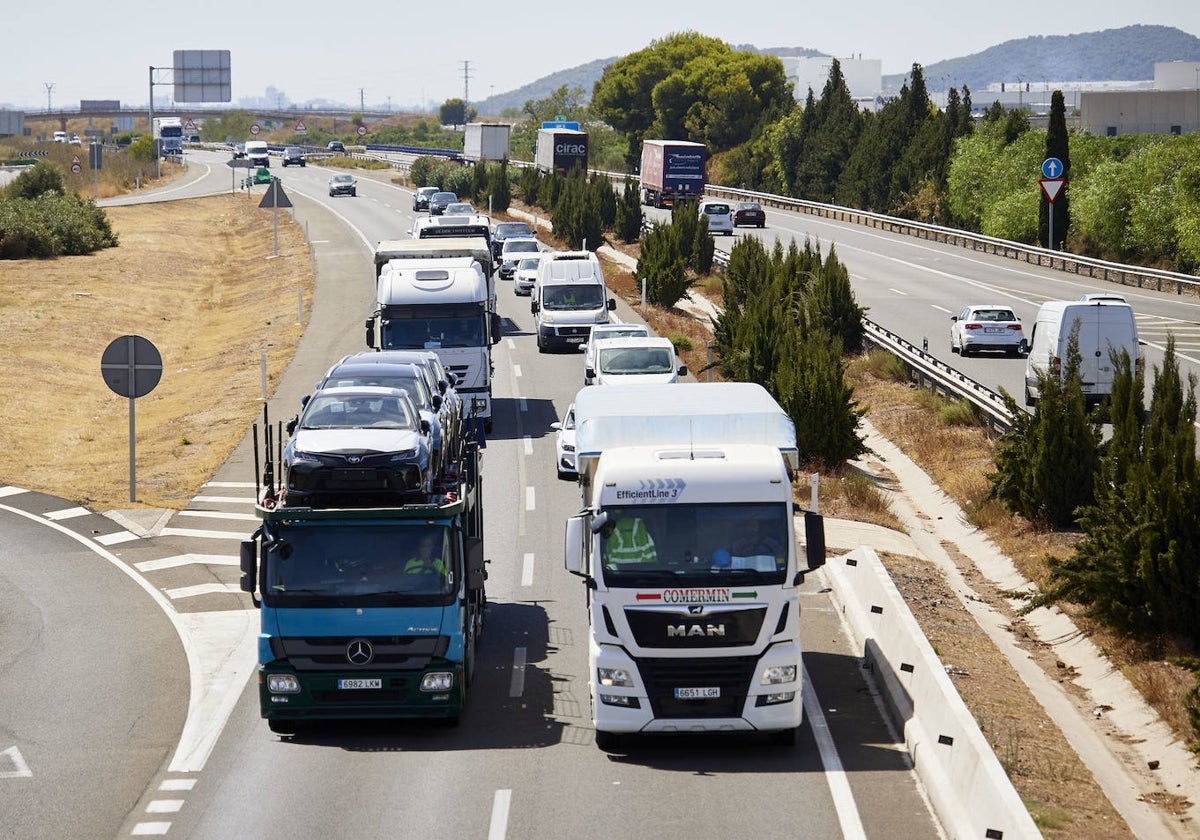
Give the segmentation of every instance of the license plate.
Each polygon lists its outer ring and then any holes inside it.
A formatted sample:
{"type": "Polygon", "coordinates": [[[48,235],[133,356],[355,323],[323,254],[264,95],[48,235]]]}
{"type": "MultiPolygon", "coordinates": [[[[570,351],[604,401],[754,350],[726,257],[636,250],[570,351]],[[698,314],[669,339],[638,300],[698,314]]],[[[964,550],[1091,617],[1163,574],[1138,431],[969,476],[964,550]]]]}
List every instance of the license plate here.
{"type": "Polygon", "coordinates": [[[373,679],[339,679],[337,685],[339,690],[382,689],[382,681],[380,677],[373,679]]]}
{"type": "Polygon", "coordinates": [[[676,699],[711,699],[720,697],[720,687],[688,687],[686,688],[675,688],[674,695],[676,699]]]}
{"type": "Polygon", "coordinates": [[[580,344],[584,342],[585,338],[581,336],[577,337],[568,337],[566,340],[567,343],[580,344]]]}
{"type": "Polygon", "coordinates": [[[1005,332],[1004,328],[999,328],[987,327],[984,331],[989,334],[1000,334],[1005,332]]]}
{"type": "Polygon", "coordinates": [[[358,483],[371,482],[377,480],[376,471],[373,469],[333,469],[331,477],[333,481],[345,483],[358,483]]]}

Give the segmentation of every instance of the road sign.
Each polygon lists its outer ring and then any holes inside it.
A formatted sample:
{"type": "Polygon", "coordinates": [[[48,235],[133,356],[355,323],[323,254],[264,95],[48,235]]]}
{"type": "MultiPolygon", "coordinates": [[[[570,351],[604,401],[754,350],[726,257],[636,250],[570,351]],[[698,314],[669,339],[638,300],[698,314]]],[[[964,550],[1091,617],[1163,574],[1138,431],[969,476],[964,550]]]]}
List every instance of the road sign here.
{"type": "Polygon", "coordinates": [[[1050,157],[1044,160],[1041,169],[1044,178],[1049,179],[1060,179],[1063,174],[1064,168],[1060,159],[1054,157],[1050,157]]]}
{"type": "Polygon", "coordinates": [[[72,163],[70,169],[73,174],[80,174],[82,171],[82,167],[77,158],[75,162],[72,163]]]}
{"type": "Polygon", "coordinates": [[[89,168],[99,171],[102,167],[103,151],[103,147],[99,142],[94,142],[89,145],[89,168]]]}
{"type": "Polygon", "coordinates": [[[101,361],[102,375],[106,384],[118,395],[132,398],[144,396],[152,391],[160,380],[162,372],[162,361],[160,353],[152,342],[140,335],[126,335],[113,340],[104,351],[101,361]]]}
{"type": "Polygon", "coordinates": [[[258,208],[290,208],[294,206],[283,189],[281,183],[278,179],[273,179],[268,187],[258,208]]]}
{"type": "Polygon", "coordinates": [[[362,137],[367,133],[367,129],[365,125],[359,125],[357,128],[357,132],[358,136],[362,137]]]}
{"type": "Polygon", "coordinates": [[[576,121],[568,121],[561,118],[553,121],[543,121],[540,128],[549,129],[560,129],[580,131],[580,123],[576,121]]]}
{"type": "Polygon", "coordinates": [[[1048,202],[1054,204],[1065,183],[1065,179],[1061,178],[1044,178],[1039,180],[1040,187],[1048,202]]]}
{"type": "Polygon", "coordinates": [[[307,128],[303,120],[298,120],[295,125],[294,133],[298,134],[307,134],[307,128]]]}
{"type": "Polygon", "coordinates": [[[244,158],[232,159],[227,161],[226,165],[232,168],[253,168],[256,166],[252,162],[244,158]]]}
{"type": "Polygon", "coordinates": [[[18,158],[33,157],[44,157],[48,155],[48,150],[32,150],[30,151],[26,151],[18,152],[17,156],[18,158]]]}
{"type": "Polygon", "coordinates": [[[197,127],[195,123],[191,118],[187,118],[183,124],[182,128],[184,132],[193,133],[197,132],[197,127]]]}
{"type": "Polygon", "coordinates": [[[260,132],[260,126],[257,124],[251,124],[250,131],[252,135],[257,136],[260,132]]]}

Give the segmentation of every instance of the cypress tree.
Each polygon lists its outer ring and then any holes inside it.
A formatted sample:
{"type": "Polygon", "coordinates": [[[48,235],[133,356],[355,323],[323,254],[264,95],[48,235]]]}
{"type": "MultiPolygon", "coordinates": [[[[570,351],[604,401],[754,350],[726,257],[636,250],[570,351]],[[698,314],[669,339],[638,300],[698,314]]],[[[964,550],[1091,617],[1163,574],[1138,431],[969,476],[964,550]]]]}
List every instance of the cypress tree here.
{"type": "MultiPolygon", "coordinates": [[[[1054,203],[1050,204],[1043,195],[1039,205],[1039,242],[1045,247],[1061,251],[1066,240],[1070,224],[1069,201],[1069,180],[1061,188],[1054,203]],[[1050,242],[1049,220],[1051,211],[1054,215],[1054,242],[1050,242]]],[[[1045,158],[1058,158],[1063,166],[1061,177],[1065,179],[1069,178],[1070,168],[1069,138],[1065,118],[1065,101],[1061,90],[1054,90],[1052,98],[1045,148],[1045,158]]]]}
{"type": "Polygon", "coordinates": [[[643,213],[638,186],[631,177],[626,177],[621,200],[617,206],[616,221],[616,234],[622,241],[632,244],[640,239],[643,220],[643,213]]]}

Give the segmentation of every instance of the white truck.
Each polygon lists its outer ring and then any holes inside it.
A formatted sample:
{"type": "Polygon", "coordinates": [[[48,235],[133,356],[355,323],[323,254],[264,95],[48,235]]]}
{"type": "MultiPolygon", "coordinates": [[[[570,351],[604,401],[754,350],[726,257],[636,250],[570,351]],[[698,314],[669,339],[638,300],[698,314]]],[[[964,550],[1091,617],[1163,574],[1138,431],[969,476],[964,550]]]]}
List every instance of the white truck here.
{"type": "Polygon", "coordinates": [[[507,161],[510,155],[510,142],[511,126],[507,124],[471,123],[464,126],[464,146],[462,158],[468,162],[487,161],[507,161]]]}
{"type": "Polygon", "coordinates": [[[749,383],[682,383],[667,385],[615,385],[582,389],[575,398],[576,460],[585,507],[566,522],[564,568],[586,580],[590,631],[588,676],[597,746],[616,750],[627,733],[764,732],[780,743],[793,745],[802,719],[802,670],[798,589],[806,573],[824,564],[824,531],[820,515],[805,511],[805,563],[798,556],[791,480],[798,464],[794,424],[763,387],[749,383]]]}
{"type": "MultiPolygon", "coordinates": [[[[492,281],[485,273],[476,253],[451,256],[436,247],[451,240],[415,241],[407,254],[397,242],[381,243],[378,252],[404,253],[385,262],[377,268],[376,309],[366,321],[366,346],[386,350],[432,350],[455,379],[455,388],[464,400],[465,421],[481,423],[485,432],[492,431],[492,374],[491,346],[499,340],[499,324],[492,281]]],[[[475,243],[480,250],[490,252],[486,243],[475,243]]]]}
{"type": "Polygon", "coordinates": [[[531,311],[533,315],[538,351],[582,345],[589,340],[592,325],[610,322],[610,312],[616,309],[615,299],[608,296],[601,264],[594,253],[587,251],[553,251],[544,253],[539,264],[537,279],[531,292],[531,311]]]}
{"type": "Polygon", "coordinates": [[[153,123],[153,139],[157,153],[162,157],[179,156],[183,155],[183,129],[181,120],[177,117],[155,117],[153,123]]]}

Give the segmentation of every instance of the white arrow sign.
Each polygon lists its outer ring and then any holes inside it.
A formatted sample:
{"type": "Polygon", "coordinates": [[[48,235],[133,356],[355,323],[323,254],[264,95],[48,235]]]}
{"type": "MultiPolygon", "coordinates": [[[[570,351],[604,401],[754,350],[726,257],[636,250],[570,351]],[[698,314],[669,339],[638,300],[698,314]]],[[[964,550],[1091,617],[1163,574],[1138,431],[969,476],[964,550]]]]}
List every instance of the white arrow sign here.
{"type": "MultiPolygon", "coordinates": [[[[13,746],[1,752],[0,757],[7,757],[11,762],[14,769],[10,770],[0,769],[0,775],[0,779],[13,778],[28,778],[33,776],[32,772],[24,760],[17,746],[13,746]]],[[[0,761],[0,768],[5,765],[0,761]]]]}

